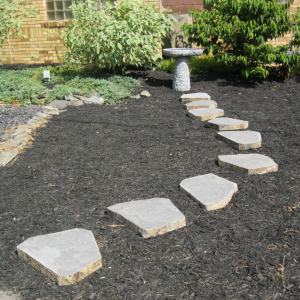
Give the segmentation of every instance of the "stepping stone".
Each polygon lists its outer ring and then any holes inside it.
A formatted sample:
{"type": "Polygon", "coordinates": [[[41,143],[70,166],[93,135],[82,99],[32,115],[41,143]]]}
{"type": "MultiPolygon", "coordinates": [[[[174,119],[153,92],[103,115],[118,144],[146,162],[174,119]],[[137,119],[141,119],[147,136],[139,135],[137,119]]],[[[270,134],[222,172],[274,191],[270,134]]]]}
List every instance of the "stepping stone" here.
{"type": "Polygon", "coordinates": [[[94,272],[102,266],[102,258],[92,232],[88,230],[75,228],[77,229],[68,230],[60,232],[33,237],[26,240],[17,247],[18,254],[23,260],[27,261],[49,278],[57,282],[59,286],[74,284],[94,272]]]}
{"type": "Polygon", "coordinates": [[[18,153],[18,150],[14,150],[10,151],[2,152],[0,155],[0,166],[4,166],[6,165],[16,157],[18,153]]]}
{"type": "Polygon", "coordinates": [[[185,107],[188,110],[200,108],[215,108],[217,107],[217,103],[213,100],[198,100],[186,104],[185,107]]]}
{"type": "Polygon", "coordinates": [[[185,191],[190,197],[197,201],[209,211],[219,209],[225,207],[232,197],[235,192],[237,192],[238,188],[237,184],[233,182],[227,180],[213,174],[207,174],[203,175],[194,177],[183,180],[180,184],[180,189],[185,191]]]}
{"type": "Polygon", "coordinates": [[[186,221],[185,217],[174,205],[169,199],[161,198],[151,198],[153,199],[140,200],[116,204],[108,207],[108,213],[113,216],[119,221],[123,223],[145,238],[157,236],[186,226],[186,221]]]}
{"type": "Polygon", "coordinates": [[[206,93],[202,93],[203,92],[199,93],[195,93],[183,94],[181,97],[181,101],[183,102],[187,102],[201,100],[211,100],[211,96],[206,93]]]}
{"type": "Polygon", "coordinates": [[[96,96],[92,96],[92,97],[87,98],[84,100],[83,100],[85,104],[103,104],[104,102],[103,98],[101,97],[96,96]]]}
{"type": "Polygon", "coordinates": [[[188,111],[188,116],[196,120],[205,121],[210,119],[219,117],[224,115],[224,111],[222,109],[214,108],[200,108],[196,109],[192,109],[188,111]]]}
{"type": "Polygon", "coordinates": [[[218,162],[219,166],[233,171],[242,173],[247,174],[263,174],[271,172],[275,172],[278,171],[278,165],[270,158],[266,156],[259,154],[240,154],[236,155],[222,155],[218,156],[218,162]]]}
{"type": "Polygon", "coordinates": [[[223,117],[221,118],[219,118],[213,119],[207,122],[208,127],[218,130],[233,130],[244,129],[248,128],[248,121],[245,121],[231,118],[223,117]]]}
{"type": "Polygon", "coordinates": [[[259,132],[251,131],[224,131],[218,133],[217,138],[224,141],[231,146],[236,149],[241,150],[247,150],[253,148],[257,148],[261,147],[261,144],[262,140],[261,135],[259,132]]]}

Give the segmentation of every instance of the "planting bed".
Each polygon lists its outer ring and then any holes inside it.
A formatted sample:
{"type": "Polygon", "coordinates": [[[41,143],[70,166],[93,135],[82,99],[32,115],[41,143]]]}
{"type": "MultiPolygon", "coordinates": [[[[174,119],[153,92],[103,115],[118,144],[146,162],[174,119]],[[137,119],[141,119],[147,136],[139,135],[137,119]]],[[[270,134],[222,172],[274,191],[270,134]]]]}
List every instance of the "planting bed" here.
{"type": "Polygon", "coordinates": [[[209,94],[225,112],[225,116],[249,121],[249,130],[258,131],[262,136],[262,147],[241,152],[216,138],[217,131],[206,126],[206,122],[196,121],[187,116],[187,111],[179,100],[182,93],[172,90],[172,74],[163,72],[141,71],[132,71],[131,75],[141,80],[142,86],[136,93],[146,89],[151,93],[151,98],[127,99],[118,102],[115,106],[93,105],[70,107],[64,112],[52,118],[46,126],[37,129],[33,146],[18,156],[17,160],[0,170],[0,245],[0,289],[13,291],[24,299],[254,299],[300,299],[300,177],[299,173],[300,119],[300,83],[296,77],[285,80],[269,80],[262,82],[246,80],[234,76],[211,73],[191,77],[191,92],[204,92],[209,94]],[[17,256],[15,247],[26,239],[38,235],[57,232],[75,228],[84,228],[93,232],[103,258],[103,267],[80,282],[70,286],[60,287],[17,256]],[[107,213],[107,207],[117,203],[154,197],[169,198],[186,217],[187,227],[153,238],[144,239],[111,218],[107,213]],[[238,192],[223,210],[207,211],[178,187],[182,179],[212,173],[238,184],[238,192]],[[218,154],[258,153],[269,156],[279,165],[278,172],[261,175],[245,175],[220,168],[216,162],[218,154]]]}

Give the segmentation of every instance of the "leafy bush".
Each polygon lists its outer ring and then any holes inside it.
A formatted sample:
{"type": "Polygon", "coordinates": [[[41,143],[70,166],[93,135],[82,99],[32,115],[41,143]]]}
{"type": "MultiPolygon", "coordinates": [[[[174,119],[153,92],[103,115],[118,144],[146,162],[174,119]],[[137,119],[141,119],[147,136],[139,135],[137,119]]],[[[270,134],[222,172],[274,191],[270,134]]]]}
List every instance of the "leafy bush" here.
{"type": "Polygon", "coordinates": [[[277,4],[277,0],[203,0],[204,4],[207,5],[209,10],[204,10],[200,12],[190,11],[190,15],[198,20],[195,25],[184,24],[183,28],[185,32],[189,37],[189,41],[196,43],[204,48],[204,54],[212,53],[215,59],[220,59],[240,71],[243,77],[257,76],[266,78],[271,72],[285,76],[291,72],[297,60],[297,55],[287,55],[288,45],[274,47],[267,42],[271,40],[292,31],[296,33],[294,40],[289,45],[300,45],[299,25],[293,25],[293,19],[299,22],[300,16],[299,11],[293,15],[286,13],[289,7],[291,2],[284,4],[277,4]]]}
{"type": "MultiPolygon", "coordinates": [[[[199,57],[191,57],[189,60],[189,70],[191,75],[198,74],[208,71],[225,72],[233,72],[232,68],[222,61],[218,60],[212,59],[208,56],[203,56],[199,57]]],[[[175,60],[173,59],[165,59],[167,60],[163,60],[159,65],[159,68],[162,70],[174,73],[175,67],[175,60]]]]}
{"type": "Polygon", "coordinates": [[[139,66],[144,65],[147,67],[154,65],[161,57],[161,53],[158,49],[161,44],[161,38],[166,36],[173,28],[173,21],[162,12],[158,13],[155,7],[148,2],[137,0],[122,0],[118,1],[113,5],[107,1],[108,7],[97,9],[93,8],[93,1],[88,0],[75,2],[72,6],[73,18],[63,34],[65,47],[71,50],[64,55],[64,60],[69,64],[75,65],[82,64],[92,64],[100,68],[115,72],[124,71],[126,67],[130,65],[139,66]]]}

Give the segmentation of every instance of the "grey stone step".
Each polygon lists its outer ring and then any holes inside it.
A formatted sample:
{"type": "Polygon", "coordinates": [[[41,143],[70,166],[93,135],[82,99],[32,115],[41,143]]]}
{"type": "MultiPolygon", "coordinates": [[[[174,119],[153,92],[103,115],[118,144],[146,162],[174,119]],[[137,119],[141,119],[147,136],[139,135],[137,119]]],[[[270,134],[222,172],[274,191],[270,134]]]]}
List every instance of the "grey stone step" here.
{"type": "Polygon", "coordinates": [[[181,97],[181,101],[183,102],[187,102],[201,100],[211,100],[211,96],[206,93],[200,92],[202,93],[195,93],[183,94],[181,97]]]}
{"type": "Polygon", "coordinates": [[[208,174],[194,177],[183,180],[180,184],[180,188],[190,195],[194,200],[198,201],[208,210],[214,210],[219,209],[225,207],[232,197],[235,192],[237,192],[238,188],[237,184],[233,182],[227,180],[213,174],[208,174]]]}
{"type": "Polygon", "coordinates": [[[217,107],[217,103],[213,100],[199,100],[195,101],[185,104],[185,108],[188,110],[200,108],[215,108],[217,107]]]}
{"type": "Polygon", "coordinates": [[[144,238],[154,237],[186,226],[186,221],[185,217],[168,198],[153,198],[152,199],[140,200],[116,204],[108,207],[108,213],[121,222],[132,229],[144,238]]]}
{"type": "Polygon", "coordinates": [[[4,166],[6,165],[16,157],[18,153],[18,150],[14,150],[10,151],[2,152],[0,155],[0,166],[4,166]]]}
{"type": "Polygon", "coordinates": [[[210,119],[219,117],[224,115],[224,111],[222,109],[216,108],[200,108],[196,109],[192,109],[188,111],[188,116],[196,120],[205,121],[210,119]]]}
{"type": "Polygon", "coordinates": [[[251,175],[252,174],[266,174],[264,173],[274,172],[278,171],[278,165],[270,158],[266,156],[259,154],[239,154],[235,155],[222,155],[218,156],[218,162],[219,166],[233,171],[251,175]]]}
{"type": "Polygon", "coordinates": [[[73,284],[81,280],[95,271],[102,266],[102,258],[92,232],[88,230],[75,228],[75,229],[33,237],[26,240],[17,247],[18,254],[23,260],[27,261],[49,278],[57,282],[59,286],[73,284]]]}
{"type": "Polygon", "coordinates": [[[259,132],[251,131],[225,131],[217,133],[217,138],[225,142],[234,148],[240,150],[247,150],[253,148],[257,148],[261,147],[261,144],[262,140],[261,135],[259,132]]]}
{"type": "Polygon", "coordinates": [[[221,118],[211,119],[211,120],[207,122],[208,127],[218,130],[233,130],[244,129],[248,128],[248,121],[245,121],[231,118],[223,117],[221,118]]]}

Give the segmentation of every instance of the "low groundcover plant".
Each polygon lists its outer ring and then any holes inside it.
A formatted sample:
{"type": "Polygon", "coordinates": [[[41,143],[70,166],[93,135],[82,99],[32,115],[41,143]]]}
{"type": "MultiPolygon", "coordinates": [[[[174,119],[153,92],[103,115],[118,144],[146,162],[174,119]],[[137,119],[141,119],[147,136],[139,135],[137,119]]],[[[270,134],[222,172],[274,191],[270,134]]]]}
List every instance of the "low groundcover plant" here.
{"type": "Polygon", "coordinates": [[[140,82],[130,77],[113,75],[104,73],[99,73],[99,70],[95,70],[87,68],[70,69],[59,66],[55,68],[50,67],[51,79],[50,85],[52,86],[52,89],[48,89],[47,85],[43,80],[43,72],[44,68],[10,71],[0,69],[0,100],[9,103],[16,103],[26,105],[29,101],[34,104],[46,104],[55,99],[62,99],[66,95],[75,94],[88,96],[92,93],[96,93],[103,98],[105,102],[112,104],[116,101],[130,96],[133,91],[140,86],[140,82]]]}

